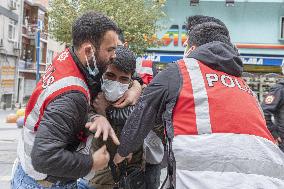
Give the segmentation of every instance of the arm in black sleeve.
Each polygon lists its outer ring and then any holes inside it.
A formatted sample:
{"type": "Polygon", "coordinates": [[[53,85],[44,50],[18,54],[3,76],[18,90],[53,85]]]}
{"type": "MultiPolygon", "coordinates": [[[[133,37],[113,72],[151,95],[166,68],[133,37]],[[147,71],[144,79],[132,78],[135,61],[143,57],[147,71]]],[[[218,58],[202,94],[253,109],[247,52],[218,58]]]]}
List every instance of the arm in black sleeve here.
{"type": "Polygon", "coordinates": [[[123,128],[122,133],[120,139],[120,144],[117,151],[120,155],[124,157],[138,149],[142,145],[145,138],[153,127],[158,124],[162,124],[162,116],[166,110],[166,106],[171,100],[176,98],[176,93],[179,89],[180,78],[177,66],[178,65],[174,64],[167,69],[158,74],[152,81],[144,90],[143,93],[134,109],[123,128]]]}
{"type": "Polygon", "coordinates": [[[91,122],[97,117],[102,115],[98,114],[97,113],[93,107],[94,106],[90,106],[89,108],[88,117],[88,122],[91,122]]]}
{"type": "Polygon", "coordinates": [[[71,178],[77,179],[86,175],[90,172],[93,164],[91,155],[86,155],[76,152],[76,149],[79,143],[76,135],[83,130],[87,120],[88,104],[86,97],[80,92],[70,91],[59,96],[48,105],[45,111],[37,132],[35,139],[34,146],[32,150],[32,163],[35,169],[40,172],[51,176],[71,178]]]}
{"type": "Polygon", "coordinates": [[[264,99],[261,105],[263,110],[267,126],[269,130],[272,134],[274,138],[278,138],[279,137],[278,130],[278,126],[273,123],[272,118],[272,117],[278,110],[279,105],[282,103],[282,94],[283,96],[282,88],[278,87],[273,87],[271,91],[269,93],[264,99]]]}

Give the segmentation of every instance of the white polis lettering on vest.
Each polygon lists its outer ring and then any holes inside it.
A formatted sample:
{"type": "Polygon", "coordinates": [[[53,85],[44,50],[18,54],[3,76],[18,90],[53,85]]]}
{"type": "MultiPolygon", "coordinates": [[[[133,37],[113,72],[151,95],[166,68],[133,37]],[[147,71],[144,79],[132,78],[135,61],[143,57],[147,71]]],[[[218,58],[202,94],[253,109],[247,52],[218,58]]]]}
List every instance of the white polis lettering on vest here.
{"type": "Polygon", "coordinates": [[[221,80],[222,84],[230,88],[235,87],[235,84],[232,78],[226,75],[221,75],[221,80]],[[229,81],[229,82],[226,81],[230,80],[229,81]]]}
{"type": "Polygon", "coordinates": [[[249,94],[253,94],[252,93],[249,87],[244,83],[241,83],[244,85],[242,86],[237,78],[233,79],[233,78],[227,75],[221,75],[220,77],[216,74],[207,74],[205,75],[207,82],[208,86],[210,87],[214,87],[214,83],[221,81],[222,84],[227,87],[232,88],[237,86],[239,89],[249,93],[249,94]]]}
{"type": "Polygon", "coordinates": [[[218,75],[216,74],[206,74],[206,76],[207,82],[209,87],[213,87],[214,85],[213,81],[214,82],[217,82],[218,80],[218,75]]]}

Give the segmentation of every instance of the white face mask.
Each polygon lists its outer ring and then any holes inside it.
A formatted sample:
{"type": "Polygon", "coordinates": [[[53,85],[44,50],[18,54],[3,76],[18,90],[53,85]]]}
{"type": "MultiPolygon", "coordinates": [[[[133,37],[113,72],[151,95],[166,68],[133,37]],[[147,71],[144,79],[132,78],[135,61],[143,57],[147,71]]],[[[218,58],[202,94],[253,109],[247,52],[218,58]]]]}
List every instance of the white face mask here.
{"type": "Polygon", "coordinates": [[[101,88],[104,93],[106,100],[111,101],[109,102],[114,102],[116,101],[123,96],[124,93],[128,90],[129,86],[129,84],[123,84],[117,81],[107,80],[109,79],[103,79],[103,83],[101,87],[101,88]]]}

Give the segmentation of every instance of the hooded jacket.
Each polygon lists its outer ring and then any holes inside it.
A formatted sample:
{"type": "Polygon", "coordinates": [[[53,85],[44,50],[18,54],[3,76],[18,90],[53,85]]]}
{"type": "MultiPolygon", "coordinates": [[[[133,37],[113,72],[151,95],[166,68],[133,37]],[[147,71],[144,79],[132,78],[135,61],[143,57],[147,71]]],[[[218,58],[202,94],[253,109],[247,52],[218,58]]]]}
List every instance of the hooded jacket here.
{"type": "MultiPolygon", "coordinates": [[[[192,135],[178,135],[174,136],[173,128],[173,113],[183,85],[183,78],[178,64],[174,63],[169,65],[167,69],[159,73],[145,90],[134,110],[128,119],[123,129],[118,149],[118,153],[124,157],[137,149],[151,129],[151,125],[162,124],[166,127],[168,137],[173,138],[173,149],[176,160],[176,180],[177,188],[195,188],[199,189],[212,188],[266,188],[270,186],[275,188],[284,187],[284,156],[277,146],[272,141],[271,136],[265,127],[265,122],[262,116],[262,128],[268,136],[267,138],[248,133],[242,134],[235,132],[216,133],[192,135]]],[[[241,77],[243,66],[242,62],[234,48],[221,42],[211,42],[198,47],[187,57],[199,61],[206,66],[210,68],[232,76],[241,77]]],[[[243,114],[232,109],[232,111],[226,111],[224,116],[229,116],[228,120],[234,119],[234,115],[243,114]]],[[[226,101],[232,98],[239,98],[232,96],[228,96],[218,107],[226,106],[226,101]]],[[[250,116],[241,115],[246,120],[241,120],[244,125],[250,116]]],[[[256,98],[251,98],[254,105],[258,105],[256,98]]],[[[261,114],[260,108],[256,114],[261,114]]],[[[222,120],[219,120],[220,126],[222,126],[222,120]]],[[[246,127],[253,127],[249,123],[246,127]]],[[[232,125],[231,127],[238,127],[238,125],[232,125]]],[[[210,115],[214,116],[214,111],[210,115]]]]}
{"type": "MultiPolygon", "coordinates": [[[[138,103],[137,107],[132,114],[137,115],[135,119],[129,119],[123,130],[125,134],[120,140],[125,146],[118,148],[118,153],[123,156],[127,155],[139,146],[151,129],[152,124],[153,125],[163,124],[165,121],[169,127],[172,127],[172,112],[182,86],[182,77],[179,69],[177,63],[170,63],[167,69],[157,75],[147,88],[144,90],[143,94],[138,103]],[[135,141],[129,141],[134,135],[135,141]],[[126,131],[127,128],[132,128],[131,131],[126,131]],[[147,102],[143,101],[147,98],[147,102]],[[133,145],[126,145],[131,144],[133,145]]],[[[200,61],[209,67],[226,73],[230,75],[241,76],[243,69],[243,64],[236,51],[232,47],[221,42],[211,42],[213,43],[208,43],[197,48],[189,55],[189,58],[193,58],[200,61]]]]}

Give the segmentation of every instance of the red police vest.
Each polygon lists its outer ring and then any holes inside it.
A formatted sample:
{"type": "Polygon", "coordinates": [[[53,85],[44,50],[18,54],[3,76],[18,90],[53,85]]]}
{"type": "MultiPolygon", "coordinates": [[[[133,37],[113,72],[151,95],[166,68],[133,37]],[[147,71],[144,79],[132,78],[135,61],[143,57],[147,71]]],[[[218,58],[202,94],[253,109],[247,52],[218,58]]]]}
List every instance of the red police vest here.
{"type": "Polygon", "coordinates": [[[174,131],[175,135],[192,135],[218,133],[226,133],[245,134],[259,136],[274,141],[266,126],[265,120],[257,100],[253,93],[241,77],[232,76],[220,71],[214,70],[208,67],[202,63],[192,58],[188,58],[179,61],[178,64],[183,80],[182,87],[176,104],[173,113],[173,117],[174,131]]]}
{"type": "Polygon", "coordinates": [[[137,72],[143,81],[144,84],[148,85],[151,81],[153,78],[153,61],[149,60],[144,60],[143,58],[140,63],[140,67],[137,68],[137,72]]]}
{"type": "Polygon", "coordinates": [[[90,98],[90,95],[88,87],[82,74],[78,68],[71,55],[68,49],[66,50],[53,59],[53,63],[47,68],[46,72],[38,83],[30,99],[26,109],[25,125],[29,130],[36,131],[38,127],[45,110],[48,104],[59,95],[65,92],[73,90],[79,91],[84,93],[89,102],[90,98]]]}

